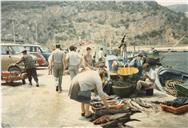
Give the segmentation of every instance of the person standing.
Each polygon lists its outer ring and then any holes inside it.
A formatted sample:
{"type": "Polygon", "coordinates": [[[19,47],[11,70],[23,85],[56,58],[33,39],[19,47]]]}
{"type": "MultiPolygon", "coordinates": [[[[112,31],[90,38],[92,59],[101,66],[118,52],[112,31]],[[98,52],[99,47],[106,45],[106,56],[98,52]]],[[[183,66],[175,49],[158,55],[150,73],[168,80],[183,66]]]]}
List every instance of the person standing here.
{"type": "Polygon", "coordinates": [[[96,63],[96,52],[95,52],[92,58],[92,65],[95,69],[96,63]]]}
{"type": "Polygon", "coordinates": [[[23,54],[22,59],[21,57],[20,61],[19,61],[15,64],[20,64],[22,61],[24,63],[25,67],[29,82],[30,85],[32,85],[32,76],[33,78],[34,79],[36,83],[36,87],[39,87],[38,79],[37,75],[35,62],[31,55],[27,54],[27,50],[23,50],[22,52],[23,54]]]}
{"type": "Polygon", "coordinates": [[[104,51],[103,53],[103,48],[100,48],[99,52],[98,53],[98,62],[100,60],[104,61],[105,60],[104,51]]]}
{"type": "Polygon", "coordinates": [[[142,74],[142,67],[144,63],[144,58],[142,54],[141,53],[139,54],[134,58],[132,60],[129,64],[129,66],[137,67],[139,70],[139,71],[138,75],[141,76],[142,74]]]}
{"type": "Polygon", "coordinates": [[[79,65],[80,66],[82,62],[82,58],[81,57],[76,51],[76,47],[74,46],[70,46],[69,49],[70,51],[67,55],[66,60],[66,64],[68,67],[69,72],[71,79],[71,81],[74,77],[75,76],[77,75],[79,69],[79,65]]]}
{"type": "MultiPolygon", "coordinates": [[[[52,64],[51,62],[53,61],[51,61],[52,59],[52,54],[50,54],[50,56],[48,58],[48,75],[52,75],[52,67],[53,69],[52,64]]],[[[52,52],[55,50],[53,47],[52,52]]]]}
{"type": "Polygon", "coordinates": [[[84,66],[86,67],[90,67],[88,68],[93,69],[92,64],[93,66],[92,61],[91,48],[89,47],[87,47],[86,50],[87,51],[83,58],[84,58],[84,66]]]}
{"type": "Polygon", "coordinates": [[[63,73],[65,66],[66,68],[65,61],[65,55],[63,51],[61,49],[60,45],[58,44],[57,43],[56,48],[52,53],[51,62],[51,66],[53,69],[53,74],[55,78],[56,86],[56,91],[57,91],[61,92],[62,90],[62,85],[61,87],[62,83],[63,73]]]}

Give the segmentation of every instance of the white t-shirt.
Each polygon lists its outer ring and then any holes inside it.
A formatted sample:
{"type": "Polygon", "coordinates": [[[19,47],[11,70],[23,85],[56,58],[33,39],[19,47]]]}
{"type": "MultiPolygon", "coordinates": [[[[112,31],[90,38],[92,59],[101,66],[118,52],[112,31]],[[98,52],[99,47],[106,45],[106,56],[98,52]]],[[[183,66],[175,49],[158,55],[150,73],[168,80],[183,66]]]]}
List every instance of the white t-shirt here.
{"type": "Polygon", "coordinates": [[[51,63],[52,59],[52,53],[48,58],[48,63],[51,63]]]}
{"type": "Polygon", "coordinates": [[[69,59],[69,65],[74,65],[75,66],[79,64],[80,64],[81,58],[81,57],[77,52],[71,51],[67,54],[66,60],[67,59],[69,59]]]}
{"type": "Polygon", "coordinates": [[[53,63],[56,64],[62,64],[63,62],[64,52],[59,49],[57,49],[52,52],[51,61],[55,62],[53,63]]]}
{"type": "Polygon", "coordinates": [[[101,49],[98,53],[98,60],[100,58],[104,58],[104,53],[101,49]]]}
{"type": "Polygon", "coordinates": [[[73,79],[72,82],[77,81],[78,81],[78,82],[80,86],[80,90],[83,91],[87,91],[95,89],[97,89],[98,95],[101,96],[108,96],[107,94],[103,92],[102,82],[100,77],[97,71],[89,70],[87,71],[85,71],[76,75],[73,79]]]}
{"type": "MultiPolygon", "coordinates": [[[[156,78],[156,74],[155,70],[151,69],[150,68],[149,72],[146,72],[146,76],[147,74],[150,78],[155,80],[156,78]]],[[[146,82],[151,83],[155,83],[151,81],[150,81],[147,77],[146,82]]]]}

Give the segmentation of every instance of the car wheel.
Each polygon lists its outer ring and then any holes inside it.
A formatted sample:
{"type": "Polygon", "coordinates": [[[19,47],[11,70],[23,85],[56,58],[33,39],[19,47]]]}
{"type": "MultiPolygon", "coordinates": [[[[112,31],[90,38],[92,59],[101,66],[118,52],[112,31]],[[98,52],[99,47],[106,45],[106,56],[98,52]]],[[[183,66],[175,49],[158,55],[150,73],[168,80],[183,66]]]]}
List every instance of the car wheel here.
{"type": "Polygon", "coordinates": [[[26,82],[24,78],[22,81],[22,84],[26,84],[26,82]]]}

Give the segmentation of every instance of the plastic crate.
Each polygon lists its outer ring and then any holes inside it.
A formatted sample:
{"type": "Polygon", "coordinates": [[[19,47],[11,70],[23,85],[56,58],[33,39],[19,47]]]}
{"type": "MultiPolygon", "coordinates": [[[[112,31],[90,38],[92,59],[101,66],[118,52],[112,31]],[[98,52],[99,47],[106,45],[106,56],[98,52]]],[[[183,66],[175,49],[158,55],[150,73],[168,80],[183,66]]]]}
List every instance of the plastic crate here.
{"type": "Polygon", "coordinates": [[[188,111],[188,104],[186,105],[185,105],[178,107],[169,106],[164,104],[160,104],[162,110],[168,112],[170,112],[176,114],[180,114],[184,113],[188,111]]]}

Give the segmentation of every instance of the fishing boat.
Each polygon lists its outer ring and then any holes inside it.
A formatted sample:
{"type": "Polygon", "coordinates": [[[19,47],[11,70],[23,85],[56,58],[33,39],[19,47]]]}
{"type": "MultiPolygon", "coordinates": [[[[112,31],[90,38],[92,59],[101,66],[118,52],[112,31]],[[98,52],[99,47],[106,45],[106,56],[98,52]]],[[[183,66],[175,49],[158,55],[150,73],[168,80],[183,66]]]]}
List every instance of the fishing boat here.
{"type": "Polygon", "coordinates": [[[165,92],[165,85],[167,81],[171,80],[182,81],[182,83],[176,84],[175,83],[175,88],[178,94],[180,94],[182,92],[183,94],[186,93],[188,94],[188,84],[186,84],[188,81],[188,73],[180,71],[170,68],[166,68],[161,66],[162,67],[160,67],[157,69],[156,70],[157,74],[155,83],[157,88],[158,88],[158,90],[165,92]]]}

